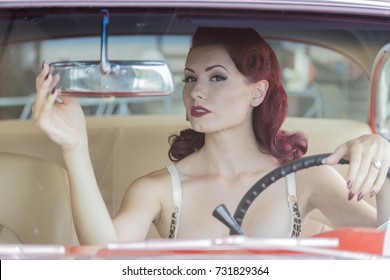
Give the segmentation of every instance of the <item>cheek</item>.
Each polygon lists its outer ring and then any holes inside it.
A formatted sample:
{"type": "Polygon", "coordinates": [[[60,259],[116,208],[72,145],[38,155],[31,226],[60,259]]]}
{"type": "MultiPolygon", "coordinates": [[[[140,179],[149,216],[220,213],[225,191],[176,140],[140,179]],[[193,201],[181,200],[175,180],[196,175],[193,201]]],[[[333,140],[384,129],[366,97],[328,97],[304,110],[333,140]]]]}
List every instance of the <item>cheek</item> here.
{"type": "Polygon", "coordinates": [[[188,90],[183,89],[182,93],[182,97],[183,103],[185,107],[185,108],[188,112],[190,104],[191,99],[190,94],[188,90]]]}
{"type": "Polygon", "coordinates": [[[214,101],[218,104],[226,108],[228,108],[232,111],[239,111],[246,110],[250,107],[251,101],[251,97],[250,92],[246,90],[246,88],[232,86],[232,87],[229,88],[219,92],[214,97],[214,101]]]}

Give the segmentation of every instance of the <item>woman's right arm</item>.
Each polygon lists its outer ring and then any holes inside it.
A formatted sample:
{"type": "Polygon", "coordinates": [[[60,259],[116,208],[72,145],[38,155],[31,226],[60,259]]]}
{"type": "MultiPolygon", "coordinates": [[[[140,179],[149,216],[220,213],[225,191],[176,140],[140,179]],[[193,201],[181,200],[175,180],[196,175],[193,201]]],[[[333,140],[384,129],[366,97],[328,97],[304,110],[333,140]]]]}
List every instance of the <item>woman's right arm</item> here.
{"type": "Polygon", "coordinates": [[[84,114],[81,107],[74,98],[66,97],[61,97],[61,102],[58,102],[59,90],[55,88],[59,79],[59,75],[52,75],[48,64],[43,64],[42,70],[36,79],[36,98],[33,110],[33,116],[38,127],[43,131],[56,143],[61,146],[70,182],[70,192],[73,217],[80,244],[103,244],[117,240],[116,234],[110,217],[99,190],[94,174],[88,150],[88,141],[84,114]]]}
{"type": "MultiPolygon", "coordinates": [[[[114,224],[107,209],[98,187],[89,154],[88,141],[87,133],[84,114],[81,107],[75,98],[61,96],[61,100],[59,103],[58,98],[60,91],[55,88],[60,76],[50,74],[49,65],[44,64],[41,72],[36,79],[36,99],[33,108],[33,117],[38,127],[43,131],[56,143],[61,146],[69,178],[72,209],[75,226],[78,238],[81,244],[104,244],[118,241],[118,236],[123,236],[122,231],[126,230],[124,222],[114,224]]],[[[140,239],[145,230],[135,227],[132,232],[135,238],[140,239]]],[[[122,217],[131,217],[135,213],[121,213],[122,217]]],[[[142,210],[132,207],[131,211],[136,213],[142,210]]]]}

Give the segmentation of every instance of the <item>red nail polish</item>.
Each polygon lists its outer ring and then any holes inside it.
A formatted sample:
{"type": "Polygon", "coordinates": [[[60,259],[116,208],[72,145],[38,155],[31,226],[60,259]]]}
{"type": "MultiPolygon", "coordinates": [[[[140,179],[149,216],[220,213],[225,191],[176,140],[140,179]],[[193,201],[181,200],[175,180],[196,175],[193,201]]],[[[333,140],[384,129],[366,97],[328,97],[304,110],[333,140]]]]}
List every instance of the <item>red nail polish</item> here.
{"type": "Polygon", "coordinates": [[[49,72],[45,77],[45,80],[47,80],[50,74],[49,72]]]}
{"type": "Polygon", "coordinates": [[[355,195],[355,192],[351,191],[350,193],[349,191],[348,200],[352,200],[355,195]]]}
{"type": "Polygon", "coordinates": [[[357,201],[358,201],[362,200],[364,196],[364,194],[365,193],[361,192],[358,194],[357,201]]]}
{"type": "Polygon", "coordinates": [[[56,88],[53,88],[51,92],[51,94],[54,94],[56,90],[56,88]]]}
{"type": "Polygon", "coordinates": [[[349,191],[352,187],[352,182],[353,181],[349,180],[347,182],[347,188],[349,191]]]}
{"type": "Polygon", "coordinates": [[[42,70],[44,68],[45,62],[43,59],[41,66],[42,70]]]}

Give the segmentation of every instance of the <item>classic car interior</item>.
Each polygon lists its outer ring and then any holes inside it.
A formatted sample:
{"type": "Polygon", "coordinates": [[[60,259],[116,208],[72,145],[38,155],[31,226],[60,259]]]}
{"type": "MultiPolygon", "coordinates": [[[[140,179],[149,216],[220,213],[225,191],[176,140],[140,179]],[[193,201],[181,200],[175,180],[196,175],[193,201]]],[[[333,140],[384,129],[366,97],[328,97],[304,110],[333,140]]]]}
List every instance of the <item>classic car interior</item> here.
{"type": "MultiPolygon", "coordinates": [[[[170,95],[151,94],[119,97],[112,92],[104,98],[83,94],[79,99],[86,113],[91,157],[100,189],[110,213],[114,215],[118,209],[125,190],[132,181],[141,176],[168,164],[168,136],[188,126],[181,103],[182,69],[190,38],[197,26],[251,26],[270,42],[275,49],[285,70],[286,86],[290,100],[290,113],[284,126],[285,130],[302,130],[309,139],[309,155],[332,152],[339,144],[366,133],[377,132],[375,98],[371,91],[370,78],[374,70],[373,62],[381,48],[390,41],[389,21],[381,17],[369,16],[358,22],[353,18],[341,14],[309,13],[269,10],[241,10],[239,14],[231,10],[152,8],[109,8],[110,24],[108,30],[108,57],[113,60],[166,60],[172,73],[175,89],[170,95]],[[294,81],[294,56],[306,55],[311,61],[306,81],[294,81]]],[[[101,52],[101,10],[97,8],[62,8],[20,9],[1,9],[0,22],[0,61],[1,65],[0,90],[0,243],[78,245],[72,220],[67,177],[60,149],[37,128],[31,118],[31,107],[33,103],[35,78],[43,61],[50,63],[58,61],[99,61],[101,52]]],[[[307,237],[333,229],[332,225],[316,210],[304,226],[302,236],[307,237]]],[[[156,231],[151,227],[150,239],[158,238],[156,231]]],[[[347,166],[336,166],[344,176],[347,166]]],[[[386,126],[378,132],[385,134],[386,126]]]]}

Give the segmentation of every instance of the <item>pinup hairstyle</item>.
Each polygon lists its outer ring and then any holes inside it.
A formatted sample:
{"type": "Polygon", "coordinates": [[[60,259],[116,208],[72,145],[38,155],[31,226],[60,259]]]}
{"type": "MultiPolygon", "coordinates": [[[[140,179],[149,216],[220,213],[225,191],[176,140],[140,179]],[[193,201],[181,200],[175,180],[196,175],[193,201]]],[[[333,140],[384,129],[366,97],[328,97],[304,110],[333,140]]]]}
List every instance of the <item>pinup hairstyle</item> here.
{"type": "MultiPolygon", "coordinates": [[[[193,36],[191,50],[200,47],[215,45],[220,45],[224,46],[239,71],[247,77],[248,82],[253,83],[262,80],[268,80],[269,87],[264,101],[258,106],[253,109],[253,128],[258,142],[262,150],[273,155],[281,164],[299,158],[307,152],[307,141],[303,134],[298,132],[290,134],[280,129],[287,115],[287,97],[281,81],[280,68],[275,54],[271,47],[265,41],[255,30],[247,28],[217,28],[199,27],[193,36]]],[[[191,129],[186,129],[181,131],[179,135],[172,135],[169,139],[171,146],[169,153],[169,158],[174,162],[182,159],[199,149],[204,145],[204,133],[197,132],[191,129]]]]}

